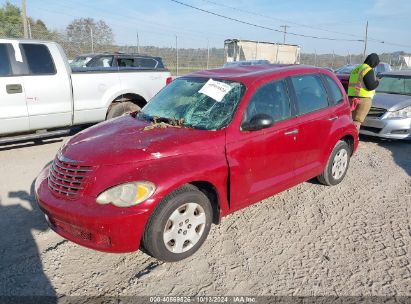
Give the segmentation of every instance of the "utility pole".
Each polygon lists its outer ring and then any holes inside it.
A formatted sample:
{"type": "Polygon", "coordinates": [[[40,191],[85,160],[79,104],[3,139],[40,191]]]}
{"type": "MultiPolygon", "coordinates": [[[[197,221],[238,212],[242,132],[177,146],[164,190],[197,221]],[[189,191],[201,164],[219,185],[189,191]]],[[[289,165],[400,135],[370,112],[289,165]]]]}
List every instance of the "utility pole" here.
{"type": "Polygon", "coordinates": [[[24,34],[24,38],[27,39],[28,37],[27,15],[26,14],[26,0],[22,0],[22,14],[24,34]]]}
{"type": "Polygon", "coordinates": [[[363,60],[364,60],[366,56],[367,45],[368,35],[368,19],[366,25],[365,34],[364,47],[363,60]]]}
{"type": "Polygon", "coordinates": [[[207,69],[209,69],[209,60],[210,56],[209,47],[209,39],[207,39],[207,69]]]}
{"type": "Polygon", "coordinates": [[[179,67],[178,64],[179,66],[178,58],[179,60],[178,53],[178,39],[177,35],[175,35],[175,39],[176,55],[176,76],[180,75],[179,74],[179,67]]]}
{"type": "Polygon", "coordinates": [[[136,39],[137,45],[137,53],[140,53],[139,36],[138,30],[136,33],[136,37],[137,41],[136,39]]]}
{"type": "Polygon", "coordinates": [[[285,44],[286,40],[287,28],[291,27],[287,25],[282,25],[279,27],[283,28],[284,35],[283,40],[283,44],[285,44]]]}
{"type": "Polygon", "coordinates": [[[91,47],[92,53],[94,53],[94,49],[93,34],[93,30],[91,26],[89,26],[90,28],[91,43],[91,47]]]}
{"type": "Polygon", "coordinates": [[[31,26],[30,22],[26,22],[28,23],[28,35],[29,39],[32,39],[32,35],[31,26]]]}

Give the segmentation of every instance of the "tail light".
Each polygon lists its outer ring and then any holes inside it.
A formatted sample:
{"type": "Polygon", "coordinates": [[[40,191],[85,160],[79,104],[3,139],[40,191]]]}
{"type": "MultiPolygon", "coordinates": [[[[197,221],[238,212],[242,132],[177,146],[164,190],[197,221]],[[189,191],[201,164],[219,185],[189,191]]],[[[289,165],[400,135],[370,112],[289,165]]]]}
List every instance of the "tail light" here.
{"type": "Polygon", "coordinates": [[[166,81],[166,85],[169,85],[172,81],[173,80],[172,77],[167,77],[166,81]]]}

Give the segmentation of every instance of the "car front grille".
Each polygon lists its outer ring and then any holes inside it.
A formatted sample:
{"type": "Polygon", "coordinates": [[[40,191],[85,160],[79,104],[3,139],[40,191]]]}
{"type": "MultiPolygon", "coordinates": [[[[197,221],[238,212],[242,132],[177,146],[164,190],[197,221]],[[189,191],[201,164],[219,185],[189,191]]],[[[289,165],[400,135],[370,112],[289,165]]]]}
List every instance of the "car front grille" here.
{"type": "Polygon", "coordinates": [[[361,126],[361,130],[362,130],[378,134],[383,129],[381,128],[369,127],[365,126],[361,126]]]}
{"type": "Polygon", "coordinates": [[[382,116],[386,113],[387,110],[382,108],[372,107],[371,108],[367,116],[367,117],[378,118],[382,116]]]}
{"type": "Polygon", "coordinates": [[[48,180],[48,184],[49,188],[54,194],[58,196],[67,198],[72,199],[76,198],[84,190],[88,177],[92,171],[92,167],[88,166],[80,165],[79,162],[73,161],[68,162],[59,160],[57,156],[53,162],[49,172],[48,180]]]}

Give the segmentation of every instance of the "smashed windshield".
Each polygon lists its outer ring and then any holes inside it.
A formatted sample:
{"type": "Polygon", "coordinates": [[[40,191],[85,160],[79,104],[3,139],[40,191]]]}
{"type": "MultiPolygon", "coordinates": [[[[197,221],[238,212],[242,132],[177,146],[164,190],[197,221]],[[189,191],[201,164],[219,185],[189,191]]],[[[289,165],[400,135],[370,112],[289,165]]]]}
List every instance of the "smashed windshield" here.
{"type": "Polygon", "coordinates": [[[380,83],[377,89],[377,92],[380,93],[399,94],[404,95],[411,95],[411,77],[399,76],[385,76],[381,78],[380,83]]]}
{"type": "Polygon", "coordinates": [[[179,78],[175,80],[156,95],[143,109],[139,116],[141,117],[154,119],[159,118],[172,120],[181,122],[182,126],[190,127],[198,129],[212,130],[224,128],[231,121],[235,111],[245,91],[245,86],[238,82],[226,80],[220,80],[205,78],[190,78],[179,78]]]}

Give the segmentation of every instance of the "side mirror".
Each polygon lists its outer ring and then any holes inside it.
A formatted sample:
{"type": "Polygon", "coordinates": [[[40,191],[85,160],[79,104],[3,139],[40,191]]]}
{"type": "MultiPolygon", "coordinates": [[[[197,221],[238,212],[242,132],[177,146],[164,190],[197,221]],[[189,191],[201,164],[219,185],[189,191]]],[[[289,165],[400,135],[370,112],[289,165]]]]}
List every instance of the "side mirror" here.
{"type": "Polygon", "coordinates": [[[241,127],[243,131],[255,131],[271,127],[273,124],[273,119],[270,115],[264,114],[258,114],[251,118],[252,119],[248,122],[244,122],[241,127]]]}

